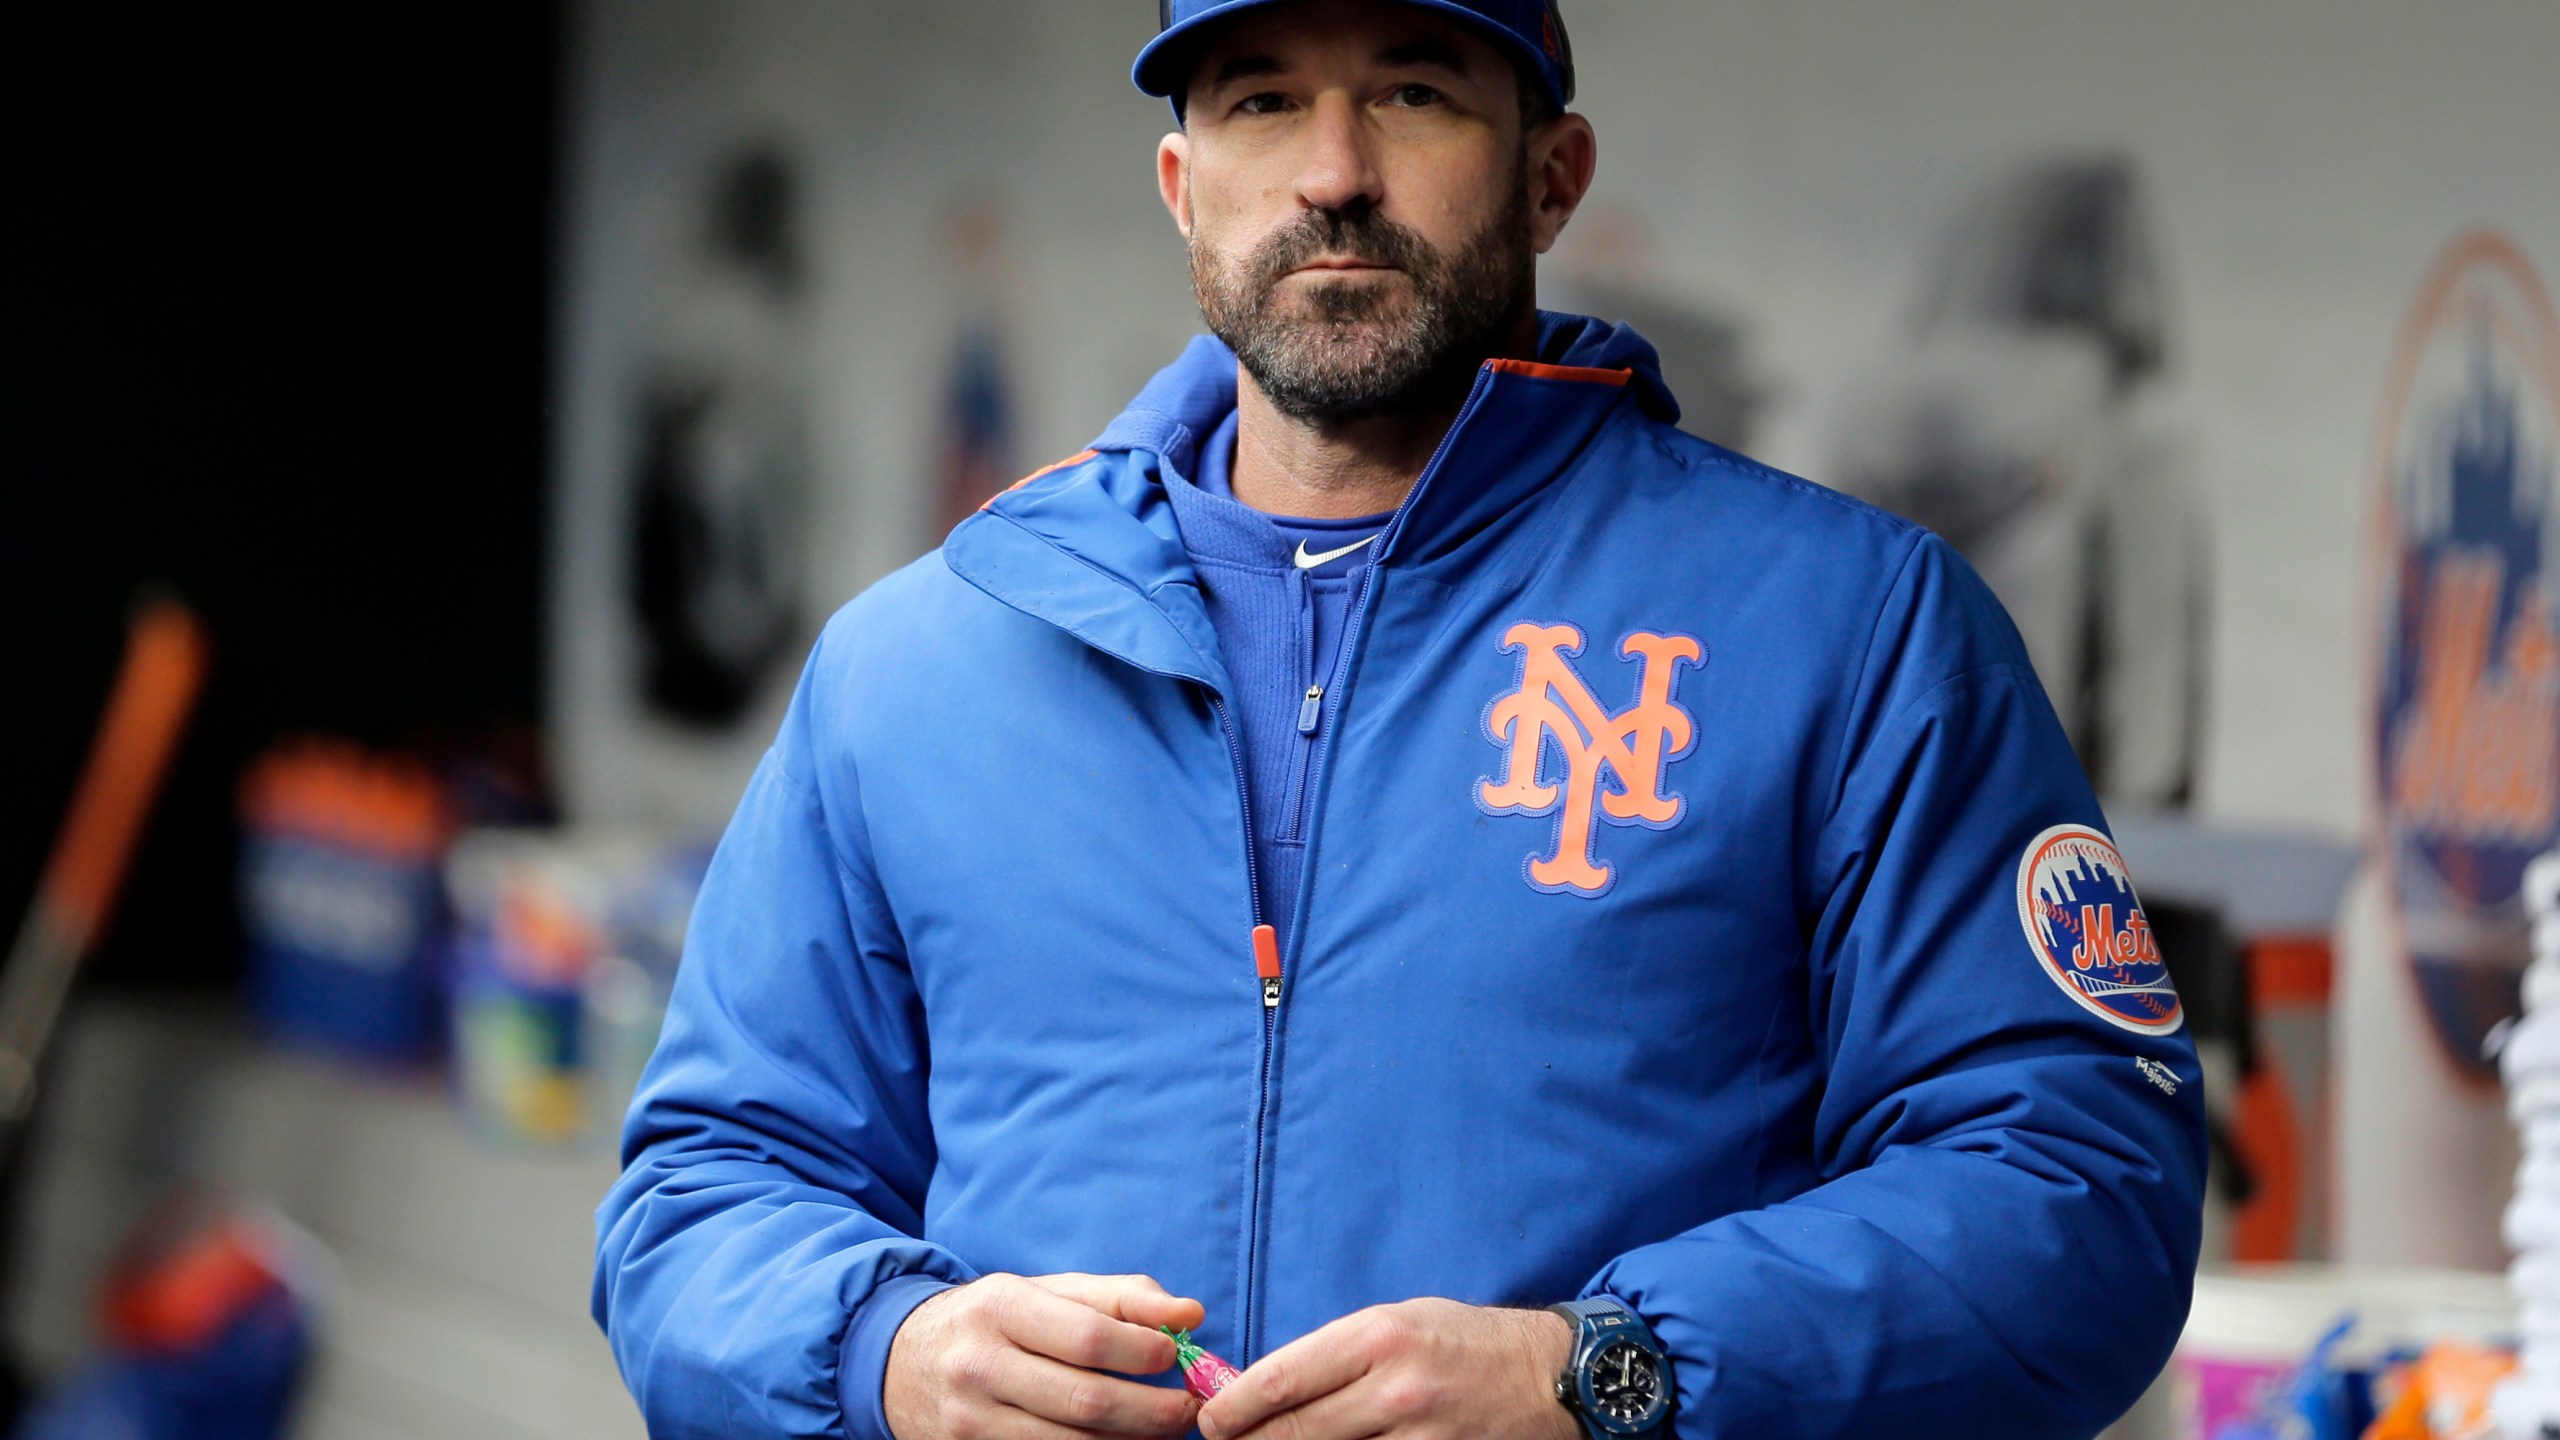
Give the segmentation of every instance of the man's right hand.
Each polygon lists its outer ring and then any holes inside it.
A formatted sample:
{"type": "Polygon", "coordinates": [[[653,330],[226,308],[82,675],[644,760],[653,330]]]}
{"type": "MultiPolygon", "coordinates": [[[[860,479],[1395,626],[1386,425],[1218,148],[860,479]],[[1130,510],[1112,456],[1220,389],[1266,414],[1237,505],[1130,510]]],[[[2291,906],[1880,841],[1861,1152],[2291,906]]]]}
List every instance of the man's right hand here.
{"type": "Polygon", "coordinates": [[[938,1293],[911,1312],[892,1339],[882,1397],[894,1440],[1067,1440],[1080,1436],[1170,1436],[1184,1433],[1195,1420],[1198,1404],[1185,1391],[1110,1378],[1104,1371],[1133,1375],[1159,1374],[1175,1364],[1175,1344],[1154,1327],[1196,1328],[1205,1316],[1199,1302],[1172,1296],[1148,1276],[1067,1274],[1032,1277],[996,1274],[938,1293]]]}

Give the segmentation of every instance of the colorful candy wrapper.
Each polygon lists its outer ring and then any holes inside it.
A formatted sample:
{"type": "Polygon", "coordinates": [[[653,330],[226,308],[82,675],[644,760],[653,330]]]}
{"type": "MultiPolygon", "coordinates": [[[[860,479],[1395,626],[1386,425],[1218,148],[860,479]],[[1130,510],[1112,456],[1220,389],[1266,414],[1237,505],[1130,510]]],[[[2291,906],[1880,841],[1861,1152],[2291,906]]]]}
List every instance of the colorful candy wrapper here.
{"type": "Polygon", "coordinates": [[[1240,1374],[1232,1365],[1195,1343],[1187,1330],[1177,1331],[1169,1327],[1158,1327],[1176,1343],[1178,1365],[1182,1370],[1185,1387],[1192,1395],[1204,1402],[1212,1398],[1240,1374]]]}

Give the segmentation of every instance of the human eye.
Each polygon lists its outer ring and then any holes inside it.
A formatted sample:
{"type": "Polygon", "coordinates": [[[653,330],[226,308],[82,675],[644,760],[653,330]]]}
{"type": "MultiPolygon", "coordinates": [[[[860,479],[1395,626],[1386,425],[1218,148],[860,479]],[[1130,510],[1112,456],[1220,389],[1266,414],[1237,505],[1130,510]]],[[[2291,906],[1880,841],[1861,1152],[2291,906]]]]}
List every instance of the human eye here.
{"type": "Polygon", "coordinates": [[[1288,98],[1278,92],[1258,92],[1245,97],[1234,106],[1235,113],[1246,115],[1272,115],[1282,113],[1289,107],[1288,98]]]}
{"type": "Polygon", "coordinates": [[[1434,87],[1417,82],[1401,84],[1389,93],[1387,103],[1394,106],[1409,108],[1423,108],[1445,103],[1446,97],[1434,87]]]}

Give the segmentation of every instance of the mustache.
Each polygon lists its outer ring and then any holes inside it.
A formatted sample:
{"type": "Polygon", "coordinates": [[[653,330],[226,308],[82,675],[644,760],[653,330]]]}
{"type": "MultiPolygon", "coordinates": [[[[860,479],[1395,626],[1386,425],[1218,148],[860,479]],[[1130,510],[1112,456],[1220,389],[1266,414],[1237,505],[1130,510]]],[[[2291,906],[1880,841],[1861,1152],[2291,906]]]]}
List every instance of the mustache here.
{"type": "Polygon", "coordinates": [[[1419,235],[1379,214],[1373,207],[1309,211],[1262,241],[1253,252],[1251,268],[1256,290],[1266,293],[1289,273],[1319,259],[1345,259],[1404,270],[1419,282],[1435,272],[1438,256],[1419,235]]]}

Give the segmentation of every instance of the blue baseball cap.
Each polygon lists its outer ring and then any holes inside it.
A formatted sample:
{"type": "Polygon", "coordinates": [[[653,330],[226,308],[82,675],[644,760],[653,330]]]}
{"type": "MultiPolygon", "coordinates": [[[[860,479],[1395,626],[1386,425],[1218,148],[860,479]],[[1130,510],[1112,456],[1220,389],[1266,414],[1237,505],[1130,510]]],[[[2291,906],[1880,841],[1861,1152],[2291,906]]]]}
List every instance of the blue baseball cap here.
{"type": "MultiPolygon", "coordinates": [[[[1572,53],[1556,0],[1396,0],[1402,3],[1445,13],[1471,24],[1531,66],[1560,110],[1571,103],[1575,87],[1572,53]]],[[[1144,94],[1170,98],[1188,82],[1192,55],[1206,27],[1283,0],[1158,0],[1160,34],[1138,54],[1131,79],[1144,94]]]]}

